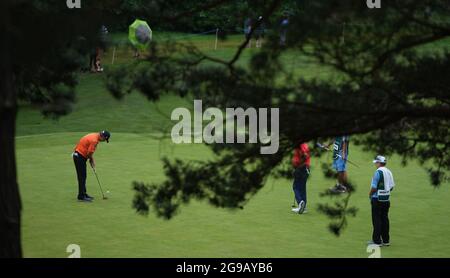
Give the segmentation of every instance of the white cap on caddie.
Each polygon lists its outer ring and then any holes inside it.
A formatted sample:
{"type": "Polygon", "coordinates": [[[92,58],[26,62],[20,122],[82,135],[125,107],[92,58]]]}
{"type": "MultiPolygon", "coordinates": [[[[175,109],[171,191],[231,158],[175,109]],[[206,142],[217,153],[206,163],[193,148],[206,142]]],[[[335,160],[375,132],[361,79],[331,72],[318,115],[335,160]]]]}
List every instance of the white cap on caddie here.
{"type": "Polygon", "coordinates": [[[376,157],[374,161],[373,159],[373,163],[383,163],[385,164],[387,160],[386,159],[384,156],[379,155],[377,156],[376,157]]]}

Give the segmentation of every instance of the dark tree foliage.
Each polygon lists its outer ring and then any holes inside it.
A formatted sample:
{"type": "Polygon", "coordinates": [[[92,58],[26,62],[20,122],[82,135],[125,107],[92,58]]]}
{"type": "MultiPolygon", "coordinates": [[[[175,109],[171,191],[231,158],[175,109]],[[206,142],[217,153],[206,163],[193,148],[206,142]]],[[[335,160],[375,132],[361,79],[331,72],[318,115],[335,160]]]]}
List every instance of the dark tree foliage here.
{"type": "MultiPolygon", "coordinates": [[[[242,33],[244,20],[248,17],[256,18],[261,15],[265,6],[268,1],[262,0],[193,0],[187,1],[165,0],[156,0],[152,1],[144,0],[125,0],[120,4],[120,8],[116,12],[120,17],[113,21],[111,27],[116,30],[122,30],[127,28],[130,23],[136,18],[142,18],[148,21],[151,26],[159,30],[167,30],[189,32],[202,32],[218,28],[228,33],[242,33]]],[[[276,11],[277,15],[296,6],[296,1],[289,0],[282,3],[283,8],[276,11]]]]}
{"type": "MultiPolygon", "coordinates": [[[[450,38],[450,3],[446,1],[383,1],[382,9],[368,9],[365,1],[348,0],[344,1],[292,1],[287,46],[280,46],[275,24],[263,49],[253,55],[247,68],[235,65],[245,47],[245,41],[236,51],[236,55],[228,61],[206,55],[194,48],[179,46],[170,48],[154,43],[147,61],[140,65],[110,73],[108,87],[117,97],[136,88],[153,101],[162,94],[172,92],[203,99],[204,106],[224,107],[280,107],[280,149],[275,155],[260,155],[259,144],[211,144],[216,159],[203,162],[175,161],[163,160],[167,180],[161,184],[134,182],[135,194],[134,207],[143,214],[153,209],[160,217],[171,218],[178,210],[180,205],[192,199],[206,199],[214,206],[230,208],[242,207],[249,198],[261,188],[269,175],[287,174],[285,165],[295,145],[300,142],[326,139],[345,134],[359,134],[356,141],[368,151],[389,155],[400,154],[405,162],[416,158],[430,170],[431,184],[438,185],[447,180],[450,167],[449,144],[450,100],[449,87],[450,53],[443,47],[428,45],[450,38]],[[294,49],[331,72],[325,76],[307,79],[297,76],[281,62],[283,54],[294,49]],[[116,82],[114,76],[118,76],[127,82],[116,82]],[[172,74],[163,77],[161,71],[172,74]]],[[[346,224],[346,217],[355,215],[357,209],[348,205],[355,186],[349,184],[351,190],[346,196],[337,197],[327,192],[323,194],[337,200],[334,204],[323,204],[318,208],[333,220],[329,228],[338,235],[346,224]]],[[[278,22],[274,15],[282,9],[280,1],[269,1],[260,7],[266,22],[278,22]]],[[[331,173],[327,167],[324,172],[331,173]]]]}

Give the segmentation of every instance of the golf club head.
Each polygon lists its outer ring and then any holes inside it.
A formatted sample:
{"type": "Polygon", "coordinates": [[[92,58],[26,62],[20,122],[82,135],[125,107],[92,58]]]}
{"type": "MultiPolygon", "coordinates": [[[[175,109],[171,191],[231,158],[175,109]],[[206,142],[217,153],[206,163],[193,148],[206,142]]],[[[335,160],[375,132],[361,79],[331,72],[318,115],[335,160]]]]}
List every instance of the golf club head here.
{"type": "Polygon", "coordinates": [[[103,196],[103,200],[107,200],[108,198],[109,197],[103,196]]]}

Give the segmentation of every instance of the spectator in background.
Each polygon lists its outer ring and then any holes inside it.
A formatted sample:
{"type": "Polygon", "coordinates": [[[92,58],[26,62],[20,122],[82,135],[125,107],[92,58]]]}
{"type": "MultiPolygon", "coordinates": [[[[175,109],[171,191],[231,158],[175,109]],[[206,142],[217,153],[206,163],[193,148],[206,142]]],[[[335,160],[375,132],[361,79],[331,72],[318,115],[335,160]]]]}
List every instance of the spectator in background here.
{"type": "Polygon", "coordinates": [[[97,47],[96,66],[97,72],[102,72],[103,70],[102,66],[101,65],[101,56],[102,58],[104,52],[106,51],[108,43],[108,32],[109,34],[107,27],[104,25],[102,25],[100,29],[100,35],[99,33],[100,38],[99,43],[99,47],[97,47]]]}
{"type": "Polygon", "coordinates": [[[96,47],[92,47],[91,50],[89,54],[89,59],[90,59],[89,63],[89,67],[91,72],[97,72],[96,67],[97,49],[96,47]]]}
{"type": "Polygon", "coordinates": [[[425,19],[430,19],[432,15],[431,9],[430,6],[427,5],[424,11],[424,15],[425,19]]]}
{"type": "Polygon", "coordinates": [[[255,34],[256,43],[256,47],[258,48],[262,47],[262,40],[264,39],[265,27],[262,16],[259,16],[258,21],[259,25],[256,28],[254,32],[255,34]]]}
{"type": "Polygon", "coordinates": [[[102,25],[100,29],[99,36],[99,41],[98,46],[94,48],[90,54],[90,64],[89,66],[91,70],[91,72],[102,72],[103,70],[102,66],[101,65],[101,58],[106,50],[108,42],[108,30],[106,26],[102,25]]]}
{"type": "Polygon", "coordinates": [[[133,58],[137,58],[136,59],[140,57],[140,53],[138,49],[139,48],[134,48],[134,51],[133,58]]]}
{"type": "Polygon", "coordinates": [[[286,46],[286,39],[287,31],[289,23],[289,20],[288,15],[286,12],[285,14],[281,21],[280,26],[280,46],[286,46]]]}
{"type": "Polygon", "coordinates": [[[250,35],[252,28],[252,21],[250,17],[247,17],[244,22],[244,30],[245,40],[248,40],[247,48],[251,48],[251,40],[250,35]]]}

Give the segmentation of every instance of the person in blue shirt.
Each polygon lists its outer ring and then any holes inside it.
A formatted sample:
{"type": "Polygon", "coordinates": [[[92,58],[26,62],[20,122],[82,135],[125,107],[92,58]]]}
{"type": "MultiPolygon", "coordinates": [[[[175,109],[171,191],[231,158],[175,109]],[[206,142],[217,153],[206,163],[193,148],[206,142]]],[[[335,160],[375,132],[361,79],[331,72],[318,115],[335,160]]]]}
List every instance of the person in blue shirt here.
{"type": "MultiPolygon", "coordinates": [[[[334,188],[329,189],[333,192],[340,193],[344,193],[348,191],[346,186],[347,182],[347,176],[346,165],[348,157],[349,151],[349,136],[343,135],[344,136],[339,136],[335,138],[333,145],[333,167],[337,173],[337,183],[334,188]]],[[[326,146],[328,148],[330,144],[326,146]]]]}
{"type": "Polygon", "coordinates": [[[384,156],[378,155],[373,162],[377,169],[375,172],[371,182],[371,187],[369,193],[369,197],[371,202],[372,212],[372,221],[373,227],[372,240],[367,243],[379,246],[390,246],[389,223],[389,219],[388,215],[390,206],[390,195],[395,185],[392,173],[389,169],[385,167],[387,161],[384,156]]]}

